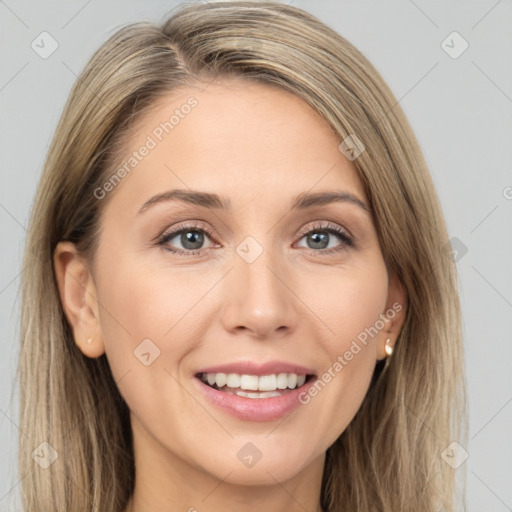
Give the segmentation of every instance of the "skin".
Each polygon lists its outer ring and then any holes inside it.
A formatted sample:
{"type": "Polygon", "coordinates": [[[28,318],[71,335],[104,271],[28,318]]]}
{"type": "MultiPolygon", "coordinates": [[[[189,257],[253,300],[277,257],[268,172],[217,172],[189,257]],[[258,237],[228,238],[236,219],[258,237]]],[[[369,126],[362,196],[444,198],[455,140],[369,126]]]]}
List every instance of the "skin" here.
{"type": "MultiPolygon", "coordinates": [[[[147,155],[109,196],[102,213],[101,242],[92,267],[68,241],[59,243],[53,256],[61,299],[76,341],[85,356],[94,358],[106,353],[120,391],[130,408],[137,476],[134,495],[125,512],[160,511],[225,511],[227,504],[239,511],[318,511],[325,452],[353,419],[367,392],[376,361],[385,357],[385,339],[394,344],[404,321],[406,294],[398,280],[388,276],[371,215],[353,202],[340,202],[291,211],[292,198],[303,192],[346,191],[369,204],[354,164],[338,149],[339,141],[326,123],[306,102],[291,94],[266,85],[224,79],[204,88],[182,88],[166,98],[135,128],[127,155],[141,146],[154,129],[193,95],[199,104],[147,155]],[[198,368],[242,360],[260,361],[281,360],[312,367],[319,376],[350,348],[352,341],[397,302],[404,307],[316,396],[281,420],[254,422],[234,418],[205,400],[192,383],[198,368]],[[154,241],[158,236],[194,221],[213,230],[213,238],[205,233],[200,255],[184,256],[166,251],[154,241]],[[232,211],[214,210],[177,201],[156,204],[139,216],[138,210],[153,195],[176,188],[212,192],[231,199],[232,211]],[[320,248],[298,230],[309,231],[320,222],[323,226],[329,222],[347,230],[356,242],[355,249],[333,234],[328,235],[328,248],[320,248]],[[236,248],[247,236],[253,236],[264,252],[250,264],[236,253],[236,248]],[[161,354],[147,367],[134,356],[134,350],[147,337],[159,348],[161,354]],[[263,454],[254,467],[246,468],[236,454],[249,441],[263,454]],[[324,251],[337,247],[343,249],[326,255],[324,251]]],[[[191,252],[177,234],[165,246],[191,252]]]]}

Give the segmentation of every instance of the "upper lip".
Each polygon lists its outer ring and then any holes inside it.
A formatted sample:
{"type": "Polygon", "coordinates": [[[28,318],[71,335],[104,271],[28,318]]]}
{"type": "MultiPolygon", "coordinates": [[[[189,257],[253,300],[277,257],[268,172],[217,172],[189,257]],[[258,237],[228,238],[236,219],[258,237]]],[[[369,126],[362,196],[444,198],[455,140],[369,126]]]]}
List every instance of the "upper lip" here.
{"type": "Polygon", "coordinates": [[[263,363],[257,363],[253,361],[239,361],[202,368],[196,372],[196,374],[207,373],[228,373],[256,375],[258,376],[285,373],[294,373],[300,375],[313,375],[316,373],[311,369],[297,364],[281,361],[270,361],[263,363]]]}

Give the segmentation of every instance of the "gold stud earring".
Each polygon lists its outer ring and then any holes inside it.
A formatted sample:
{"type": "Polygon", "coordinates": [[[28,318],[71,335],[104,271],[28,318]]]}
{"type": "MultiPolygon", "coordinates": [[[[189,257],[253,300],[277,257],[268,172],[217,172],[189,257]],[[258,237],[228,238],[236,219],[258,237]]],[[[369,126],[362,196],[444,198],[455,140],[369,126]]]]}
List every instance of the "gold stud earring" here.
{"type": "Polygon", "coordinates": [[[385,349],[387,356],[391,356],[393,352],[393,347],[388,344],[392,341],[389,338],[386,340],[385,349]]]}

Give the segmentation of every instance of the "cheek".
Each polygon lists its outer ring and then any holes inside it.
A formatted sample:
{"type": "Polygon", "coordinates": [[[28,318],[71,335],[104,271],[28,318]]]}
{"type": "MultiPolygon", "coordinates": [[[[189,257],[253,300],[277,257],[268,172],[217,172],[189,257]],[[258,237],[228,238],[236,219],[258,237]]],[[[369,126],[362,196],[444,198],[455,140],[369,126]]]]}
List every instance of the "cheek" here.
{"type": "Polygon", "coordinates": [[[214,283],[215,279],[199,280],[195,286],[190,279],[190,272],[170,272],[143,264],[135,258],[117,255],[115,271],[109,272],[109,265],[102,267],[107,270],[97,277],[101,287],[97,289],[100,303],[100,318],[106,353],[112,373],[121,394],[132,412],[148,431],[156,433],[163,440],[170,433],[177,437],[188,421],[202,424],[205,412],[196,410],[188,394],[183,392],[178,371],[181,362],[196,346],[196,341],[202,338],[201,325],[193,319],[200,313],[199,299],[214,283]],[[188,411],[188,415],[182,416],[179,411],[188,411]]]}
{"type": "Polygon", "coordinates": [[[173,272],[171,277],[170,273],[143,264],[136,258],[117,254],[115,268],[111,265],[103,265],[98,275],[98,294],[100,319],[105,349],[115,377],[120,378],[130,370],[132,375],[143,372],[147,362],[151,362],[151,367],[175,368],[180,359],[191,349],[191,344],[200,337],[195,333],[197,323],[190,321],[198,311],[197,304],[205,290],[212,286],[208,282],[195,286],[186,272],[173,272]]]}
{"type": "MultiPolygon", "coordinates": [[[[376,253],[372,258],[366,258],[346,267],[330,268],[324,275],[306,276],[303,285],[303,296],[325,328],[318,332],[317,339],[322,340],[325,350],[334,361],[339,354],[349,349],[353,340],[358,339],[362,342],[366,333],[374,327],[385,309],[388,296],[388,278],[384,260],[376,253]]],[[[367,336],[367,346],[371,345],[374,336],[367,336]]]]}
{"type": "Polygon", "coordinates": [[[302,399],[306,407],[311,407],[310,415],[316,418],[315,425],[323,429],[329,442],[333,442],[351,421],[360,407],[369,387],[376,360],[376,344],[378,328],[382,323],[380,315],[385,311],[388,289],[387,273],[383,261],[377,259],[373,265],[367,265],[359,271],[353,269],[349,272],[332,273],[333,278],[328,294],[324,286],[316,291],[317,304],[324,304],[320,316],[329,329],[329,335],[319,336],[322,352],[325,356],[322,372],[319,376],[319,381],[302,399]]]}
{"type": "Polygon", "coordinates": [[[364,270],[353,274],[340,285],[339,299],[331,302],[331,314],[330,318],[336,334],[331,338],[326,348],[330,361],[329,368],[337,362],[343,366],[335,365],[338,372],[344,374],[343,380],[349,381],[343,386],[339,386],[345,389],[348,385],[352,390],[359,389],[368,383],[376,361],[378,331],[384,327],[380,314],[384,313],[387,300],[388,288],[388,281],[386,269],[382,260],[378,260],[372,265],[367,265],[364,270]]]}
{"type": "Polygon", "coordinates": [[[362,279],[353,279],[343,284],[337,299],[331,302],[330,318],[335,334],[329,353],[336,354],[341,350],[350,350],[351,342],[355,340],[363,347],[376,349],[375,344],[371,342],[376,338],[376,327],[381,326],[380,315],[384,312],[387,299],[387,277],[369,273],[362,279]]]}

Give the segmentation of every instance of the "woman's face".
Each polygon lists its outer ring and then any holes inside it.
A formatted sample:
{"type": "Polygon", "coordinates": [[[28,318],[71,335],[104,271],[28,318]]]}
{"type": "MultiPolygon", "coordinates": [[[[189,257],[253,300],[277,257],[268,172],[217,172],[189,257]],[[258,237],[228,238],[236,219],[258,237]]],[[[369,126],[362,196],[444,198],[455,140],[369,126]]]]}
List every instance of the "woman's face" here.
{"type": "Polygon", "coordinates": [[[141,464],[164,471],[200,471],[231,483],[250,484],[281,481],[323,464],[325,451],[351,422],[367,392],[376,361],[385,357],[385,339],[396,340],[403,316],[395,307],[406,300],[395,280],[389,280],[365,193],[354,164],[339,149],[339,142],[327,124],[307,103],[292,94],[265,85],[247,82],[223,81],[210,84],[206,89],[183,88],[168,97],[138,125],[130,142],[120,182],[95,192],[105,202],[100,243],[85,300],[92,314],[81,310],[74,319],[75,335],[85,354],[94,358],[105,351],[115,379],[130,409],[136,456],[141,464]],[[320,193],[338,195],[339,200],[322,200],[320,193]],[[81,345],[83,340],[94,335],[93,343],[81,345]],[[393,309],[393,320],[381,319],[393,309]]]}

